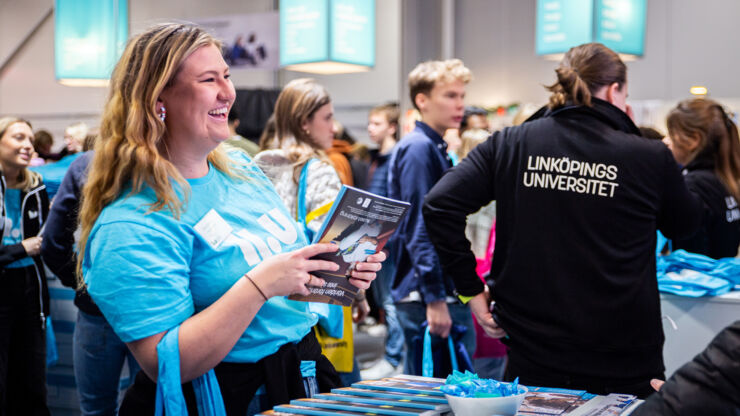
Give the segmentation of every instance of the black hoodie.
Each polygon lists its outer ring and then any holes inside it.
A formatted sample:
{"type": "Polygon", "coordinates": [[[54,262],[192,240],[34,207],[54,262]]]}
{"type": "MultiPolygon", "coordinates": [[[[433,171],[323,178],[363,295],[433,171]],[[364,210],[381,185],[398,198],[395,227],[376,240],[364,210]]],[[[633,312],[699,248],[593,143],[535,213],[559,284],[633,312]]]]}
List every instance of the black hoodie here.
{"type": "Polygon", "coordinates": [[[701,254],[714,258],[733,257],[737,255],[740,242],[740,208],[735,198],[730,195],[724,184],[720,181],[715,172],[715,164],[713,158],[714,151],[708,149],[699,154],[684,168],[683,173],[687,186],[691,192],[701,199],[703,206],[702,225],[697,232],[688,238],[674,240],[673,249],[684,249],[690,252],[701,254]]]}
{"type": "Polygon", "coordinates": [[[491,275],[495,302],[494,318],[507,333],[510,348],[539,366],[566,374],[613,379],[646,377],[663,373],[662,347],[664,342],[655,267],[656,228],[672,239],[692,234],[700,223],[700,205],[688,191],[674,158],[663,143],[639,137],[639,131],[624,112],[604,101],[593,98],[593,106],[570,106],[540,113],[540,118],[495,133],[457,166],[446,173],[425,198],[424,215],[427,231],[438,253],[445,275],[453,276],[459,295],[473,296],[483,291],[483,285],[475,273],[475,260],[464,232],[466,216],[496,199],[497,233],[491,275]]]}

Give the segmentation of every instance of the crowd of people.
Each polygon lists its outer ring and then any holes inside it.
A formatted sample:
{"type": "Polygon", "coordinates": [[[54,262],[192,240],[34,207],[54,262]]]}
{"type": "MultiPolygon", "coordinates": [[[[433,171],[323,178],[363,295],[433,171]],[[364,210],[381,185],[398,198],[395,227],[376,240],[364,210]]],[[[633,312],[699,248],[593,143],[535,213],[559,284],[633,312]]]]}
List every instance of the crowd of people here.
{"type": "MultiPolygon", "coordinates": [[[[485,109],[465,106],[465,92],[473,74],[459,59],[419,63],[408,75],[410,100],[420,119],[402,138],[397,104],[377,105],[368,115],[368,135],[377,148],[363,152],[336,123],[330,93],[313,79],[295,79],[284,86],[258,145],[235,134],[234,89],[219,41],[195,24],[161,24],[132,38],[113,72],[98,132],[93,136],[83,123],[67,128],[64,151],[52,155],[50,136],[19,117],[0,117],[0,153],[3,239],[0,248],[0,415],[50,414],[46,404],[46,325],[50,310],[44,264],[66,285],[75,289],[74,370],[82,414],[154,414],[159,394],[183,394],[186,411],[196,415],[206,385],[214,381],[227,414],[252,414],[315,392],[399,373],[421,374],[420,341],[427,327],[436,344],[451,336],[471,356],[478,375],[539,386],[581,389],[597,394],[628,393],[647,399],[665,378],[662,351],[664,341],[656,276],[656,230],[673,240],[673,246],[715,258],[736,256],[740,242],[740,144],[737,127],[720,103],[705,98],[682,101],[667,116],[668,135],[662,140],[647,139],[633,122],[629,105],[627,68],[616,53],[596,42],[571,48],[558,66],[549,102],[519,125],[490,133],[485,109]],[[412,204],[386,248],[354,266],[349,281],[360,290],[353,308],[322,307],[286,298],[325,283],[312,272],[337,269],[337,264],[312,257],[338,250],[335,244],[311,244],[344,183],[412,204]],[[361,373],[356,357],[329,354],[328,335],[352,343],[352,322],[361,322],[370,312],[370,299],[388,328],[383,359],[361,373]],[[126,358],[136,379],[118,404],[119,377],[126,358]],[[326,327],[327,316],[342,323],[340,333],[326,327]],[[475,212],[484,223],[470,221],[475,212]]],[[[740,340],[736,323],[649,399],[642,411],[685,415],[708,402],[728,415],[739,408],[740,340]]]]}

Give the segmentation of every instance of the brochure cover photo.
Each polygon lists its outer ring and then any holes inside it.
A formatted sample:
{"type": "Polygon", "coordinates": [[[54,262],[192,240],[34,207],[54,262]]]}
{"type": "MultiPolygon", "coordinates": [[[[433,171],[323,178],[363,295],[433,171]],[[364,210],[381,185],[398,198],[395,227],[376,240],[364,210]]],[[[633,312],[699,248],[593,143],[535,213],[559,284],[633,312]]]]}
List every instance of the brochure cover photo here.
{"type": "Polygon", "coordinates": [[[353,187],[343,186],[313,243],[334,243],[340,247],[336,252],[320,254],[314,258],[335,262],[341,267],[336,271],[319,271],[314,273],[327,282],[323,287],[309,286],[310,295],[292,295],[289,299],[351,306],[358,289],[349,282],[348,278],[358,263],[362,262],[369,256],[382,250],[410,207],[408,203],[379,196],[353,187]]]}

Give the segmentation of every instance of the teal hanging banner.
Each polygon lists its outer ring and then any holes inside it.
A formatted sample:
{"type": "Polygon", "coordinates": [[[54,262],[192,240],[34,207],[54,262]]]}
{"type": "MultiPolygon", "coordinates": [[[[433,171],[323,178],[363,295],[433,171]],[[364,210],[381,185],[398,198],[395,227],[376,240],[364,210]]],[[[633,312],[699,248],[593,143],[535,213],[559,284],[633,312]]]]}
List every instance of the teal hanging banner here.
{"type": "Polygon", "coordinates": [[[112,71],[124,48],[128,35],[128,9],[126,0],[55,0],[55,76],[60,82],[72,85],[99,85],[109,79],[112,71]]]}
{"type": "Polygon", "coordinates": [[[535,50],[538,55],[548,55],[564,53],[573,46],[591,42],[600,42],[618,53],[639,56],[643,55],[646,24],[647,0],[538,0],[536,19],[536,41],[535,50]]]}
{"type": "Polygon", "coordinates": [[[370,69],[375,63],[375,0],[281,0],[279,12],[280,16],[280,65],[287,69],[310,72],[327,73],[353,72],[370,69]]]}
{"type": "Polygon", "coordinates": [[[596,33],[595,40],[620,53],[639,56],[643,56],[646,21],[647,0],[596,0],[596,33]]]}
{"type": "Polygon", "coordinates": [[[280,66],[329,60],[329,0],[281,0],[279,12],[280,18],[280,66]]]}
{"type": "Polygon", "coordinates": [[[585,43],[591,42],[593,38],[593,0],[539,0],[537,4],[536,21],[536,54],[543,55],[561,53],[565,52],[572,47],[585,43]]]}
{"type": "Polygon", "coordinates": [[[367,66],[374,66],[375,62],[375,2],[363,0],[331,0],[331,22],[330,59],[334,61],[367,66]]]}

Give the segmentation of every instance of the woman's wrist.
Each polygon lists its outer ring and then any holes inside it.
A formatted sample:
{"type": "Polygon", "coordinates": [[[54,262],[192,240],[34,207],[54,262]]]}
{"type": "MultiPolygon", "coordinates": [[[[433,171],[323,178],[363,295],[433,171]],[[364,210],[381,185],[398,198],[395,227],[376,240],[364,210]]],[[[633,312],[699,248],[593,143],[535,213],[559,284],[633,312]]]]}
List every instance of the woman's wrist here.
{"type": "Polygon", "coordinates": [[[254,287],[265,302],[269,299],[268,297],[261,286],[251,277],[249,273],[245,273],[243,277],[254,287]]]}

